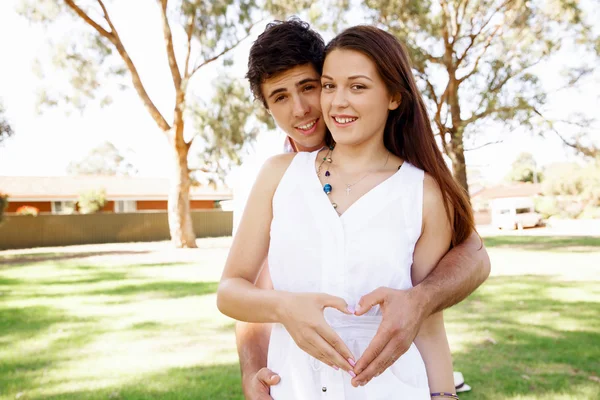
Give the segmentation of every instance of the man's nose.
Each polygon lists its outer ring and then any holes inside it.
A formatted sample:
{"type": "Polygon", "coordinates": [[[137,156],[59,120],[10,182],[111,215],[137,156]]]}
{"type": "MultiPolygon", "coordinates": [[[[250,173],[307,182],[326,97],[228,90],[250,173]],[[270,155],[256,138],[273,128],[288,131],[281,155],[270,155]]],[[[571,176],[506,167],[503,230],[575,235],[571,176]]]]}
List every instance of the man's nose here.
{"type": "Polygon", "coordinates": [[[294,110],[293,108],[294,117],[299,118],[303,117],[309,113],[310,111],[310,106],[300,97],[298,97],[294,99],[294,110]]]}

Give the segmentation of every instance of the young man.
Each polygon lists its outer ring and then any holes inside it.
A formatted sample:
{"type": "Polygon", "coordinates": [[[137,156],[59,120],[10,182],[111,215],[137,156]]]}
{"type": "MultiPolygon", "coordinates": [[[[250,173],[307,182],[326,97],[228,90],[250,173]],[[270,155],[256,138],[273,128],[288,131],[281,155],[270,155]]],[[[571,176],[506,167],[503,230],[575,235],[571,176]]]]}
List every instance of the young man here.
{"type": "MultiPolygon", "coordinates": [[[[320,96],[320,78],[325,44],[319,34],[311,30],[307,24],[297,19],[292,19],[284,22],[278,21],[269,24],[253,45],[250,52],[247,77],[254,95],[269,111],[277,124],[287,135],[287,151],[315,151],[328,144],[330,139],[321,115],[320,96]]],[[[414,288],[406,291],[379,289],[364,297],[362,306],[379,304],[395,312],[385,314],[380,329],[369,347],[357,362],[355,368],[357,375],[351,382],[356,386],[366,383],[389,366],[405,352],[413,341],[423,321],[432,314],[460,302],[484,282],[490,271],[489,259],[477,234],[473,233],[467,241],[449,251],[427,278],[414,288]]],[[[270,328],[269,324],[255,324],[238,322],[236,326],[237,344],[241,367],[244,393],[248,399],[269,400],[269,386],[279,382],[279,376],[266,368],[270,328]]],[[[336,344],[306,341],[298,345],[324,353],[331,352],[336,344]]],[[[268,268],[264,266],[256,283],[261,288],[272,289],[268,268]]],[[[304,336],[308,339],[319,327],[302,326],[297,329],[310,333],[304,336]]]]}

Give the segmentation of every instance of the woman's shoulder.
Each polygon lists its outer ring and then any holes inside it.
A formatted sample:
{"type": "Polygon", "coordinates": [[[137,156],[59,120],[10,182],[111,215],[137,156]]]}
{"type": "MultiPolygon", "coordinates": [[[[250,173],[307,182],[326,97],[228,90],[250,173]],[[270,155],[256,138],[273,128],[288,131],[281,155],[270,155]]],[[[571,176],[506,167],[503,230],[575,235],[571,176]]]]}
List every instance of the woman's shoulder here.
{"type": "Polygon", "coordinates": [[[295,157],[296,157],[297,153],[282,153],[284,154],[279,154],[271,157],[267,159],[263,165],[263,169],[267,168],[273,170],[277,171],[282,170],[286,170],[292,162],[295,157]]]}
{"type": "Polygon", "coordinates": [[[257,179],[255,185],[259,186],[260,190],[270,192],[274,192],[286,172],[296,156],[296,153],[287,153],[273,156],[266,160],[262,166],[257,179]]]}
{"type": "Polygon", "coordinates": [[[443,207],[444,202],[443,198],[443,194],[441,189],[437,181],[430,173],[424,172],[423,181],[423,196],[424,204],[426,208],[433,207],[443,207]]]}

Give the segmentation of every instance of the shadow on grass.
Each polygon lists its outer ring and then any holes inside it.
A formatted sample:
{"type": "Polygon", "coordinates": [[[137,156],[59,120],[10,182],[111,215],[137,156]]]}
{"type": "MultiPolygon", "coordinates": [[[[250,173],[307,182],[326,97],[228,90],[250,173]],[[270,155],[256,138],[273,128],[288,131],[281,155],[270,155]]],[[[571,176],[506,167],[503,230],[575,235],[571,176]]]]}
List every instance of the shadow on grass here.
{"type": "Polygon", "coordinates": [[[92,390],[68,392],[42,397],[47,400],[103,400],[107,399],[122,400],[231,400],[243,400],[244,398],[241,388],[241,381],[238,363],[219,365],[169,369],[159,373],[144,375],[138,380],[125,385],[92,390]]]}
{"type": "Polygon", "coordinates": [[[118,295],[123,296],[148,295],[154,295],[159,297],[176,298],[191,296],[196,296],[216,293],[218,286],[218,282],[207,282],[161,281],[135,285],[125,285],[110,289],[104,289],[87,292],[88,295],[118,295]]]}
{"type": "Polygon", "coordinates": [[[93,340],[99,334],[104,333],[97,329],[92,331],[92,326],[87,324],[95,320],[88,318],[84,319],[70,316],[54,308],[42,306],[18,308],[0,308],[0,341],[5,350],[0,358],[0,395],[12,394],[11,398],[15,398],[20,391],[39,387],[43,380],[45,372],[55,367],[57,363],[66,362],[77,356],[77,350],[93,340]],[[12,346],[19,346],[19,341],[30,340],[37,346],[35,350],[10,351],[12,346]]]}
{"type": "Polygon", "coordinates": [[[545,236],[493,236],[484,238],[484,243],[487,248],[504,248],[537,251],[574,252],[584,253],[587,252],[600,252],[600,237],[593,237],[589,236],[577,237],[545,236]]]}
{"type": "Polygon", "coordinates": [[[68,316],[63,312],[53,307],[41,306],[29,306],[31,307],[16,308],[0,307],[0,337],[7,335],[18,335],[23,338],[40,332],[57,323],[72,322],[77,322],[81,320],[68,316]]]}
{"type": "Polygon", "coordinates": [[[35,282],[44,285],[70,285],[87,284],[91,284],[110,281],[120,281],[125,280],[129,278],[130,274],[125,272],[115,271],[108,272],[104,271],[105,272],[98,272],[94,273],[90,276],[80,277],[75,277],[75,279],[68,277],[59,280],[49,281],[44,280],[35,282]]]}
{"type": "Polygon", "coordinates": [[[587,284],[558,282],[548,277],[493,277],[470,298],[447,312],[446,317],[451,332],[453,323],[462,324],[465,335],[473,334],[484,339],[469,342],[463,352],[453,352],[455,369],[463,372],[469,385],[473,386],[473,392],[461,394],[461,399],[492,400],[521,395],[543,395],[550,399],[563,394],[569,394],[578,399],[594,399],[600,397],[600,385],[589,379],[600,372],[600,304],[593,300],[568,300],[572,290],[584,290],[591,295],[600,291],[600,284],[591,282],[587,284]]]}
{"type": "Polygon", "coordinates": [[[88,257],[99,256],[135,255],[146,254],[150,253],[150,251],[144,250],[136,251],[114,250],[110,250],[106,251],[84,252],[60,252],[48,253],[48,252],[16,254],[0,254],[0,266],[18,265],[46,261],[58,261],[76,259],[83,259],[88,257]]]}

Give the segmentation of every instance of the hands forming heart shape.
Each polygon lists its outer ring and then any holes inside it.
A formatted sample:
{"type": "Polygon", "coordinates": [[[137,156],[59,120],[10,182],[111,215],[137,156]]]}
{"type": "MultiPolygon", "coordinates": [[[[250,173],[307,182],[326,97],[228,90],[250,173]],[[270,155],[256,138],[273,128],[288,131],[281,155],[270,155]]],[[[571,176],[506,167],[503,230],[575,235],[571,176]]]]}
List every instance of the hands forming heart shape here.
{"type": "Polygon", "coordinates": [[[413,289],[402,290],[380,287],[360,299],[355,310],[343,298],[321,293],[290,293],[285,296],[281,306],[282,311],[281,322],[299,347],[304,351],[332,368],[346,370],[352,377],[352,385],[356,387],[366,384],[374,377],[382,373],[407,351],[415,338],[425,317],[422,302],[413,289]],[[375,305],[379,305],[382,312],[382,321],[374,337],[367,348],[357,361],[354,356],[340,337],[327,323],[323,314],[324,309],[328,307],[334,308],[347,315],[363,315],[375,305]]]}

